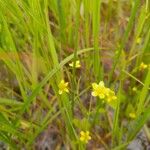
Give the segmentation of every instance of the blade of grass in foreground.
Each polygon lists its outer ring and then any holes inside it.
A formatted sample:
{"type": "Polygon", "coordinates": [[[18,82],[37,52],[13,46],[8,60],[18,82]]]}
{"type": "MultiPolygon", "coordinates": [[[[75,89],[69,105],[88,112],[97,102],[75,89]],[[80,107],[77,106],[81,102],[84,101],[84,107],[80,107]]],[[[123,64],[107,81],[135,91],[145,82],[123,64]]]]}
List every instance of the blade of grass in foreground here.
{"type": "Polygon", "coordinates": [[[149,47],[148,46],[150,42],[150,25],[149,23],[149,28],[146,35],[144,42],[143,48],[142,49],[139,53],[141,54],[139,55],[138,56],[136,60],[136,67],[138,67],[142,61],[142,59],[144,55],[144,52],[145,54],[146,50],[149,50],[149,47]]]}
{"type": "Polygon", "coordinates": [[[139,100],[137,108],[137,113],[139,116],[142,112],[144,108],[144,102],[146,98],[147,94],[149,90],[150,80],[150,67],[146,77],[144,84],[144,86],[140,94],[139,100]]]}
{"type": "Polygon", "coordinates": [[[66,32],[65,34],[66,24],[66,20],[65,7],[67,6],[64,6],[68,3],[64,3],[67,1],[61,0],[57,0],[58,13],[60,28],[60,32],[61,42],[62,44],[66,44],[66,34],[65,36],[66,32]]]}
{"type": "Polygon", "coordinates": [[[100,20],[100,12],[101,4],[101,0],[93,0],[93,22],[92,20],[93,24],[93,31],[94,47],[95,51],[94,52],[93,62],[94,70],[94,76],[95,76],[97,81],[103,80],[102,79],[103,77],[101,76],[103,76],[101,64],[99,63],[101,63],[99,49],[99,36],[100,20]]]}
{"type": "Polygon", "coordinates": [[[74,37],[75,35],[74,42],[74,52],[73,67],[73,78],[72,76],[73,83],[73,87],[74,93],[72,99],[72,105],[71,103],[72,107],[72,113],[74,109],[74,101],[76,93],[76,86],[77,88],[76,84],[77,86],[76,75],[76,68],[75,66],[78,55],[77,55],[79,43],[79,32],[78,34],[80,19],[79,21],[80,15],[80,10],[81,0],[77,0],[76,3],[76,13],[75,18],[76,16],[75,23],[75,31],[74,35],[75,33],[74,37]]]}
{"type": "Polygon", "coordinates": [[[23,69],[24,71],[25,69],[22,64],[19,58],[19,56],[16,48],[15,43],[12,37],[12,35],[10,31],[10,29],[7,22],[6,18],[2,12],[0,10],[0,16],[1,22],[3,29],[2,35],[4,36],[2,46],[6,47],[4,48],[6,49],[2,49],[1,48],[2,52],[6,53],[9,52],[13,52],[17,59],[15,59],[15,62],[11,60],[11,58],[8,60],[3,59],[3,60],[8,66],[13,73],[16,73],[17,71],[16,77],[18,81],[19,86],[21,91],[22,96],[24,100],[26,99],[26,95],[25,90],[24,88],[26,83],[24,79],[23,69]]]}
{"type": "Polygon", "coordinates": [[[119,89],[117,96],[117,106],[115,111],[113,123],[112,136],[112,146],[116,145],[118,141],[116,141],[118,137],[117,137],[119,133],[118,134],[119,130],[119,118],[120,106],[121,92],[122,88],[122,84],[123,84],[121,80],[120,84],[119,89]]]}
{"type": "Polygon", "coordinates": [[[85,0],[83,1],[84,5],[84,9],[85,21],[84,25],[85,31],[84,35],[85,39],[85,46],[88,47],[89,47],[90,41],[89,43],[90,35],[90,30],[91,32],[90,27],[90,6],[91,8],[90,1],[89,0],[85,0]]]}
{"type": "Polygon", "coordinates": [[[131,56],[132,58],[132,56],[135,51],[138,37],[139,39],[140,37],[140,35],[142,31],[145,24],[145,22],[147,18],[147,13],[145,8],[144,5],[141,9],[140,14],[138,21],[137,28],[136,27],[135,37],[131,48],[128,56],[129,60],[131,56]]]}

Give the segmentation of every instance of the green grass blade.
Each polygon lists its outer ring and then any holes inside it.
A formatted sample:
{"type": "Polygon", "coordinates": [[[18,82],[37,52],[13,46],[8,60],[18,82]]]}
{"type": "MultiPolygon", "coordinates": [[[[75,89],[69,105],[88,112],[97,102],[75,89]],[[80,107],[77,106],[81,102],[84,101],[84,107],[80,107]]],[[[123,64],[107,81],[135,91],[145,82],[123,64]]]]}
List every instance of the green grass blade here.
{"type": "Polygon", "coordinates": [[[149,91],[150,79],[150,67],[146,77],[144,84],[144,86],[140,94],[139,100],[137,108],[137,113],[139,116],[142,112],[144,108],[144,103],[147,95],[149,91]]]}

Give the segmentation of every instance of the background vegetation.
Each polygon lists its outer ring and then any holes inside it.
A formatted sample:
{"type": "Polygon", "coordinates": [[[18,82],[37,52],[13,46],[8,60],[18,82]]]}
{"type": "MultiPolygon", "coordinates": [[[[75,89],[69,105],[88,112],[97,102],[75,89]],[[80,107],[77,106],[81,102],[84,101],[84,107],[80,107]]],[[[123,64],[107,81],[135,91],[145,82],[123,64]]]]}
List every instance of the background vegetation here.
{"type": "Polygon", "coordinates": [[[103,148],[107,150],[112,149],[118,150],[125,149],[142,128],[149,142],[150,140],[149,126],[150,108],[150,66],[150,4],[149,0],[47,0],[0,0],[0,141],[6,144],[8,149],[37,149],[49,147],[52,149],[73,149],[75,150],[103,148]],[[98,83],[102,80],[108,88],[115,92],[117,99],[111,103],[104,102],[101,98],[92,96],[92,83],[98,83]],[[59,94],[61,79],[68,83],[68,92],[63,91],[61,95],[59,94]],[[88,131],[91,138],[86,142],[81,140],[80,131],[84,132],[88,131]],[[79,60],[80,65],[76,68],[76,60],[79,60]],[[71,67],[68,63],[72,63],[71,67]]]}

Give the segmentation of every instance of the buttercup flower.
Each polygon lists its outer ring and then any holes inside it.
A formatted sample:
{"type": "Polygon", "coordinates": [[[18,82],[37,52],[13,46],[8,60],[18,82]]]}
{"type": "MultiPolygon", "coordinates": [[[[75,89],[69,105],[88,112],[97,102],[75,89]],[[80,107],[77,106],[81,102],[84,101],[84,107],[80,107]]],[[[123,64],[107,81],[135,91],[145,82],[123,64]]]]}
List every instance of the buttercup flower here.
{"type": "Polygon", "coordinates": [[[130,114],[129,112],[129,116],[131,119],[135,119],[136,117],[135,113],[131,112],[130,114]]]}
{"type": "MultiPolygon", "coordinates": [[[[78,59],[75,63],[75,68],[80,68],[81,66],[80,61],[78,59]]],[[[72,62],[68,64],[70,65],[68,66],[73,67],[74,66],[74,62],[72,62]]]]}
{"type": "Polygon", "coordinates": [[[139,67],[139,70],[143,70],[147,68],[148,66],[149,65],[145,64],[142,62],[139,67]]]}
{"type": "Polygon", "coordinates": [[[100,81],[99,84],[95,83],[92,84],[93,89],[92,94],[92,96],[96,97],[97,96],[101,99],[103,99],[103,102],[107,102],[111,107],[115,108],[117,103],[116,102],[117,96],[116,98],[115,92],[110,89],[106,87],[105,86],[103,81],[100,81]]]}
{"type": "Polygon", "coordinates": [[[100,99],[104,99],[106,96],[108,92],[108,89],[104,86],[104,82],[102,81],[100,81],[99,84],[95,83],[92,84],[93,89],[92,96],[97,97],[95,96],[99,96],[100,99]]]}
{"type": "Polygon", "coordinates": [[[88,142],[91,138],[90,133],[89,135],[89,131],[83,132],[85,131],[81,131],[80,134],[80,141],[85,142],[83,143],[88,143],[88,142]]]}
{"type": "Polygon", "coordinates": [[[62,79],[58,86],[59,88],[59,92],[60,96],[63,92],[67,92],[68,93],[69,92],[68,87],[68,82],[66,82],[63,80],[62,79]]]}

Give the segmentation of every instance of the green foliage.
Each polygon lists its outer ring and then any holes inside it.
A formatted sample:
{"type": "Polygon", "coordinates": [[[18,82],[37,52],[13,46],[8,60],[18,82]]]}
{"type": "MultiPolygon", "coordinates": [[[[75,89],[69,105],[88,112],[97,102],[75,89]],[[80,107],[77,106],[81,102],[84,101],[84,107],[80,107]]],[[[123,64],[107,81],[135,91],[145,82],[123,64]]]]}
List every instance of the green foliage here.
{"type": "MultiPolygon", "coordinates": [[[[55,126],[60,136],[59,143],[55,149],[61,149],[60,145],[64,145],[66,149],[83,150],[89,147],[95,148],[96,144],[102,146],[106,149],[112,149],[116,150],[125,149],[143,127],[147,125],[150,117],[150,58],[150,16],[149,1],[143,1],[137,0],[129,1],[101,0],[95,0],[91,1],[87,0],[0,0],[0,99],[0,140],[7,145],[8,149],[35,149],[35,145],[40,134],[51,126],[55,126]],[[69,93],[63,91],[61,95],[59,93],[59,83],[64,80],[68,87],[69,93]],[[82,131],[88,133],[91,138],[88,143],[84,143],[80,138],[82,131]],[[76,67],[76,60],[79,60],[81,67],[76,67]],[[102,81],[106,84],[97,84],[102,81]],[[1,70],[3,64],[6,68],[1,70]],[[92,83],[96,83],[94,89],[92,83]],[[74,66],[69,66],[70,62],[74,66]]],[[[144,130],[146,135],[150,135],[148,127],[144,130]]]]}

